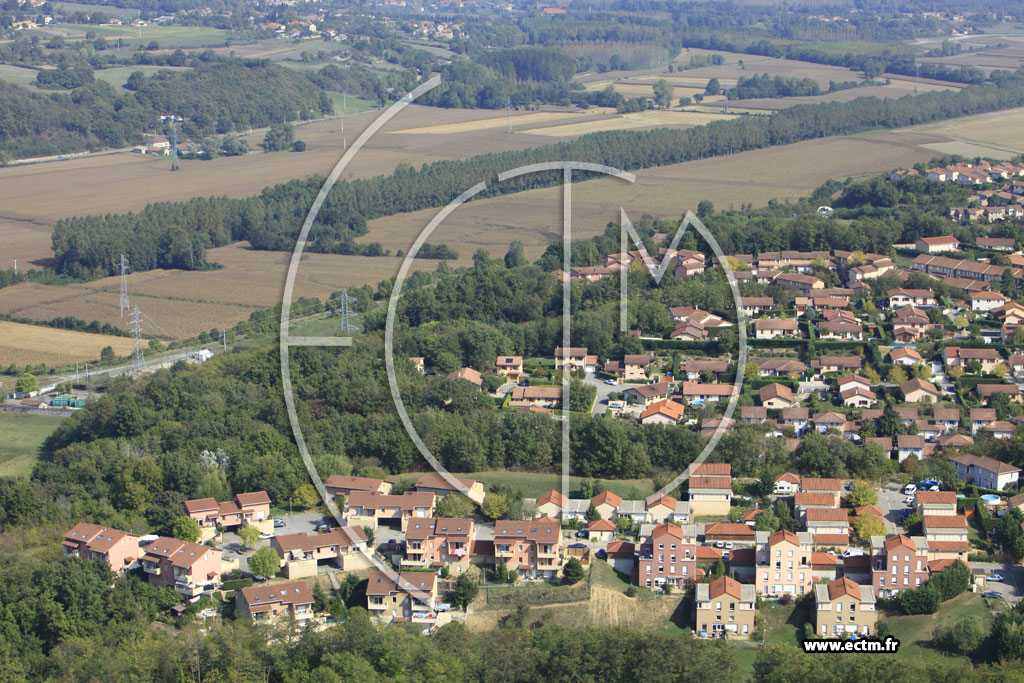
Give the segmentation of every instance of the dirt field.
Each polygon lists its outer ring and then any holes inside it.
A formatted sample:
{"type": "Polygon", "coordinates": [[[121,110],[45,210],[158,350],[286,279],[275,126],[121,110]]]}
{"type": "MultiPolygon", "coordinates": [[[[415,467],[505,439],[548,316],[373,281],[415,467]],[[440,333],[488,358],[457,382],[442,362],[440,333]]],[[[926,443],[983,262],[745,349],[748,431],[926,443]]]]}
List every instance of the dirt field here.
{"type": "Polygon", "coordinates": [[[50,366],[65,365],[81,361],[93,361],[98,359],[103,348],[110,345],[119,356],[128,353],[134,347],[134,341],[129,338],[95,334],[1,321],[0,322],[0,365],[5,367],[12,363],[19,365],[45,363],[50,366]]]}
{"type": "Polygon", "coordinates": [[[532,129],[530,133],[560,137],[580,135],[600,131],[657,127],[691,127],[703,125],[715,120],[736,118],[732,115],[712,113],[654,110],[601,118],[575,123],[570,123],[532,129]]]}
{"type": "Polygon", "coordinates": [[[977,143],[1012,152],[1024,152],[1024,108],[1019,108],[918,126],[911,130],[946,136],[958,142],[977,143]]]}

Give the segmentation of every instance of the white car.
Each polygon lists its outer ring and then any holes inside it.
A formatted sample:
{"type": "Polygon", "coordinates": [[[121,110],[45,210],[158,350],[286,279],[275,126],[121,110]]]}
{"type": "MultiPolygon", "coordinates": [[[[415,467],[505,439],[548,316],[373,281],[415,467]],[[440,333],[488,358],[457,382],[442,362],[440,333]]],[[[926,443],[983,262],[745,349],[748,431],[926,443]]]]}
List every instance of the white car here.
{"type": "Polygon", "coordinates": [[[725,543],[722,541],[716,541],[715,543],[715,547],[720,549],[725,547],[725,543]]]}
{"type": "Polygon", "coordinates": [[[991,574],[986,577],[988,581],[994,581],[999,582],[1003,581],[1003,576],[999,574],[991,574]]]}
{"type": "Polygon", "coordinates": [[[909,497],[909,496],[903,500],[904,504],[909,506],[914,504],[914,500],[915,501],[914,497],[909,497]]]}
{"type": "Polygon", "coordinates": [[[725,542],[725,548],[729,549],[733,549],[734,545],[733,542],[725,542]]]}
{"type": "Polygon", "coordinates": [[[263,532],[259,535],[261,539],[266,540],[271,539],[275,537],[275,534],[270,532],[263,532]]]}
{"type": "Polygon", "coordinates": [[[603,382],[607,385],[609,385],[613,386],[617,384],[617,381],[612,379],[608,379],[603,382]]]}

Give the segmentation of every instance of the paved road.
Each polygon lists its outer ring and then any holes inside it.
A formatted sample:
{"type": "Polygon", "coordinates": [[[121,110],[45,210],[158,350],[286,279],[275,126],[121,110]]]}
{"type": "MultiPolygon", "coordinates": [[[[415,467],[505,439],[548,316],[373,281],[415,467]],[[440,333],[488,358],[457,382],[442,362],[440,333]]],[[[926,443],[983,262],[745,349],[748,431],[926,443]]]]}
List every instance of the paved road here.
{"type": "Polygon", "coordinates": [[[994,591],[1000,593],[1009,604],[1014,605],[1021,601],[1024,596],[1024,566],[995,563],[972,562],[971,567],[986,570],[986,575],[997,573],[1003,576],[1003,581],[987,581],[985,591],[994,591]]]}
{"type": "Polygon", "coordinates": [[[897,521],[903,513],[912,508],[904,503],[905,496],[902,489],[898,483],[889,483],[883,488],[879,490],[879,500],[878,507],[882,510],[887,534],[902,532],[902,526],[897,521]]]}
{"type": "Polygon", "coordinates": [[[597,377],[593,374],[588,374],[587,378],[583,380],[584,384],[595,387],[597,391],[595,403],[592,409],[592,415],[603,415],[608,409],[608,396],[613,393],[620,393],[634,385],[627,384],[625,385],[620,384],[610,385],[606,384],[604,380],[597,377]]]}

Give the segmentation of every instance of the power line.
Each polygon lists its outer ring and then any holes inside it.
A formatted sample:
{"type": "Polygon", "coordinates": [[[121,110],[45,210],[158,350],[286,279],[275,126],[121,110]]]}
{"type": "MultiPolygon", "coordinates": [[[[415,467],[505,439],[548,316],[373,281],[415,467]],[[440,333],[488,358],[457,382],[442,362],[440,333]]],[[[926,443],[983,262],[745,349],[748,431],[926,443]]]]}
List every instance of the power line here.
{"type": "Polygon", "coordinates": [[[351,320],[359,315],[350,310],[349,303],[355,303],[357,299],[347,294],[347,288],[343,288],[339,297],[329,300],[332,302],[336,302],[340,303],[340,313],[336,313],[342,318],[340,324],[333,329],[343,332],[354,332],[359,331],[359,328],[353,325],[351,320]]]}
{"type": "Polygon", "coordinates": [[[119,264],[120,280],[119,308],[122,319],[125,313],[129,308],[129,301],[127,289],[127,283],[126,276],[130,266],[125,256],[121,254],[119,264]]]}
{"type": "Polygon", "coordinates": [[[177,131],[176,124],[172,118],[172,160],[171,171],[179,171],[179,166],[177,131]]]}
{"type": "Polygon", "coordinates": [[[135,346],[133,354],[133,369],[136,373],[140,373],[145,369],[146,365],[142,343],[142,315],[137,305],[132,311],[130,321],[131,330],[135,340],[135,346]]]}
{"type": "Polygon", "coordinates": [[[511,121],[511,109],[510,96],[507,96],[507,104],[506,108],[507,112],[507,124],[506,133],[511,134],[513,133],[511,121]]]}

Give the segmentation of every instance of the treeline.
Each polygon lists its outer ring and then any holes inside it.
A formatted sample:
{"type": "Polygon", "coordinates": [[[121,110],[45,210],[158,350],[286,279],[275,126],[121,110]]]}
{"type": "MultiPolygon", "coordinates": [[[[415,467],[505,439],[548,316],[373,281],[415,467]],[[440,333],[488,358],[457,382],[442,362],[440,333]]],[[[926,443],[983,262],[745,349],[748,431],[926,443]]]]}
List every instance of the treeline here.
{"type": "Polygon", "coordinates": [[[97,321],[87,321],[71,316],[56,317],[48,320],[40,320],[32,318],[19,317],[8,314],[0,313],[0,320],[25,324],[37,325],[61,329],[99,334],[129,337],[132,333],[108,323],[101,323],[97,321]]]}
{"type": "MultiPolygon", "coordinates": [[[[573,140],[531,149],[487,154],[466,159],[434,162],[417,169],[405,164],[389,176],[338,182],[326,200],[311,234],[308,250],[331,253],[354,253],[354,238],[365,233],[368,219],[438,206],[472,186],[509,168],[548,160],[576,158],[629,170],[653,167],[833,135],[848,134],[879,127],[894,128],[1024,105],[1024,72],[997,72],[992,75],[999,82],[967,87],[958,91],[937,91],[895,99],[863,97],[847,102],[797,106],[762,117],[744,117],[684,130],[610,131],[589,134],[573,140]]],[[[196,238],[176,245],[176,267],[205,267],[204,249],[217,241],[202,242],[211,232],[249,241],[255,249],[291,249],[302,221],[323,181],[317,177],[264,189],[259,196],[243,200],[213,199],[149,207],[138,214],[69,219],[58,223],[52,239],[59,272],[81,276],[112,273],[113,258],[127,252],[138,268],[161,267],[159,240],[167,231],[196,238]],[[186,206],[194,206],[211,215],[198,230],[192,222],[166,220],[165,214],[183,213],[186,206]],[[154,255],[150,258],[135,259],[133,249],[154,255]],[[152,223],[162,223],[164,230],[152,230],[152,223]]],[[[558,183],[562,175],[554,172],[525,176],[492,185],[479,196],[495,196],[558,183]]]]}
{"type": "Polygon", "coordinates": [[[816,80],[809,78],[784,77],[776,75],[774,78],[765,73],[760,75],[756,74],[750,77],[739,77],[735,86],[727,90],[727,99],[745,99],[821,95],[823,91],[816,80]]]}
{"type": "MultiPolygon", "coordinates": [[[[120,147],[141,142],[145,132],[165,130],[159,116],[170,111],[186,118],[180,129],[185,137],[200,139],[209,135],[318,116],[333,111],[329,98],[310,81],[270,62],[233,59],[201,65],[185,72],[159,72],[150,77],[132,77],[134,92],[119,92],[105,81],[94,81],[88,71],[88,81],[70,93],[39,94],[20,86],[0,82],[0,157],[17,158],[120,147]]],[[[57,80],[80,77],[79,67],[40,72],[41,78],[57,80]]]]}

